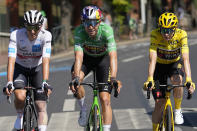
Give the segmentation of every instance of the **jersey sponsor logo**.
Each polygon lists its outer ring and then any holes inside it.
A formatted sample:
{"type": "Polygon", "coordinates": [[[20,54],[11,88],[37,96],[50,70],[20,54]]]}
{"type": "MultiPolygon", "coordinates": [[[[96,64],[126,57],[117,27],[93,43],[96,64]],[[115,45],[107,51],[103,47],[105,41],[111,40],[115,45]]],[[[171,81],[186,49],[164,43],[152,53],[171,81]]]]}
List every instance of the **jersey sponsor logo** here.
{"type": "Polygon", "coordinates": [[[15,41],[11,39],[10,38],[10,42],[12,42],[16,43],[16,41],[15,41]]]}
{"type": "Polygon", "coordinates": [[[179,43],[179,41],[177,40],[172,41],[168,42],[172,45],[175,45],[179,43]]]}
{"type": "Polygon", "coordinates": [[[51,43],[51,41],[46,41],[46,43],[51,43]]]}
{"type": "Polygon", "coordinates": [[[106,51],[107,49],[106,45],[100,46],[99,47],[93,46],[84,45],[83,48],[88,52],[92,54],[100,54],[106,51]]]}
{"type": "Polygon", "coordinates": [[[32,48],[32,52],[40,52],[41,50],[41,45],[39,44],[35,45],[33,45],[32,48]]]}
{"type": "Polygon", "coordinates": [[[33,58],[39,58],[43,55],[38,55],[35,53],[28,52],[24,52],[24,54],[23,52],[21,56],[21,54],[18,54],[16,55],[22,59],[33,58]]]}
{"type": "Polygon", "coordinates": [[[175,50],[165,50],[158,48],[157,49],[157,54],[159,58],[167,60],[172,60],[178,58],[180,55],[180,48],[179,48],[175,50]]]}
{"type": "Polygon", "coordinates": [[[8,48],[8,53],[15,53],[15,48],[8,48]]]}
{"type": "Polygon", "coordinates": [[[51,48],[46,48],[46,52],[47,54],[51,54],[51,48]]]}

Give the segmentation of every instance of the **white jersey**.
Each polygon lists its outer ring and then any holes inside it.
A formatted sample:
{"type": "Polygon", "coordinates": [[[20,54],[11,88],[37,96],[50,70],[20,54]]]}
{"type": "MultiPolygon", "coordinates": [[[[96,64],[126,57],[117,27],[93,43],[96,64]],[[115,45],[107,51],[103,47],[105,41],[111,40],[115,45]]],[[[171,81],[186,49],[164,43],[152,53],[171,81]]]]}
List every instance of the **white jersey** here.
{"type": "Polygon", "coordinates": [[[32,41],[29,40],[27,34],[27,30],[24,28],[20,29],[19,29],[12,32],[10,36],[10,41],[8,49],[8,57],[15,57],[16,59],[16,63],[19,64],[24,67],[28,68],[32,68],[37,66],[41,64],[42,62],[42,57],[50,57],[51,53],[51,44],[52,36],[50,32],[46,30],[41,30],[38,35],[36,39],[32,41]]]}

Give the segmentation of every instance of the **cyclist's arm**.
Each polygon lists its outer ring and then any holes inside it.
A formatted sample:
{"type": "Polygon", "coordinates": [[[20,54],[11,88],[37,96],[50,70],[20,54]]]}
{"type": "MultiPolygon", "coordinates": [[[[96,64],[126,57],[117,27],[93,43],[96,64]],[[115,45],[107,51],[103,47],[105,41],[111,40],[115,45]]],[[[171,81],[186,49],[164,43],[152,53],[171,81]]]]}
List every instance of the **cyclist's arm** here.
{"type": "Polygon", "coordinates": [[[182,54],[182,60],[183,58],[184,67],[186,78],[188,77],[191,78],[191,71],[189,57],[189,53],[187,52],[183,53],[182,54]]]}
{"type": "Polygon", "coordinates": [[[8,81],[13,81],[13,77],[14,71],[15,62],[16,58],[14,57],[8,57],[8,61],[7,72],[7,81],[10,82],[8,81]]]}
{"type": "Polygon", "coordinates": [[[49,66],[50,58],[47,57],[43,57],[42,61],[43,65],[42,63],[43,69],[43,80],[48,80],[49,76],[49,66]]]}
{"type": "Polygon", "coordinates": [[[49,67],[51,52],[51,44],[52,36],[50,32],[47,32],[45,39],[45,42],[43,47],[42,60],[43,74],[43,80],[45,81],[49,79],[49,67]]]}
{"type": "Polygon", "coordinates": [[[148,73],[148,77],[153,77],[155,69],[156,62],[157,58],[157,52],[155,51],[150,51],[149,54],[149,66],[148,73]]]}
{"type": "Polygon", "coordinates": [[[110,67],[111,77],[112,77],[116,78],[117,70],[117,51],[115,50],[110,52],[109,51],[110,63],[110,67]]]}
{"type": "Polygon", "coordinates": [[[8,48],[8,58],[7,73],[7,81],[10,82],[8,81],[13,81],[13,77],[15,64],[17,51],[17,47],[16,36],[17,29],[16,31],[13,31],[10,36],[10,40],[8,48]]]}
{"type": "Polygon", "coordinates": [[[75,51],[75,58],[74,71],[74,76],[80,76],[80,72],[83,60],[83,51],[77,50],[79,51],[75,51]]]}

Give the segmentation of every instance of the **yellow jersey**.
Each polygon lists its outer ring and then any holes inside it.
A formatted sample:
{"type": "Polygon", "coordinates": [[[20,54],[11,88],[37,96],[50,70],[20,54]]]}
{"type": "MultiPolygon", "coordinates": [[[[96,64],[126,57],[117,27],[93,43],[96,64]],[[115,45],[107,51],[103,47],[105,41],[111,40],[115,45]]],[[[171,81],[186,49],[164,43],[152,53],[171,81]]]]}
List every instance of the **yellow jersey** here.
{"type": "Polygon", "coordinates": [[[149,51],[152,52],[156,52],[157,54],[157,62],[163,64],[169,64],[177,61],[180,60],[182,52],[183,53],[188,53],[189,51],[187,40],[187,35],[186,31],[182,30],[178,28],[175,31],[174,35],[171,40],[168,41],[164,40],[160,32],[160,31],[159,27],[151,32],[151,38],[149,51]]]}

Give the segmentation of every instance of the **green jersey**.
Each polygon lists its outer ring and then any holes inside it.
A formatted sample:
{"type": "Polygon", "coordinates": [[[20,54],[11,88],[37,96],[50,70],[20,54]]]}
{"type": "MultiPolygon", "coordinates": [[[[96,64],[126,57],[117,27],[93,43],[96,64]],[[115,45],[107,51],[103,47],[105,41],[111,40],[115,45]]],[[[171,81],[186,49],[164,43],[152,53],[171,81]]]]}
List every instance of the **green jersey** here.
{"type": "Polygon", "coordinates": [[[74,37],[74,44],[75,42],[74,50],[77,51],[84,51],[85,54],[96,57],[105,55],[105,54],[110,52],[116,50],[116,44],[115,42],[112,28],[108,25],[102,22],[101,22],[99,26],[97,34],[95,38],[90,38],[88,34],[87,34],[83,25],[78,26],[75,30],[74,37]]]}

